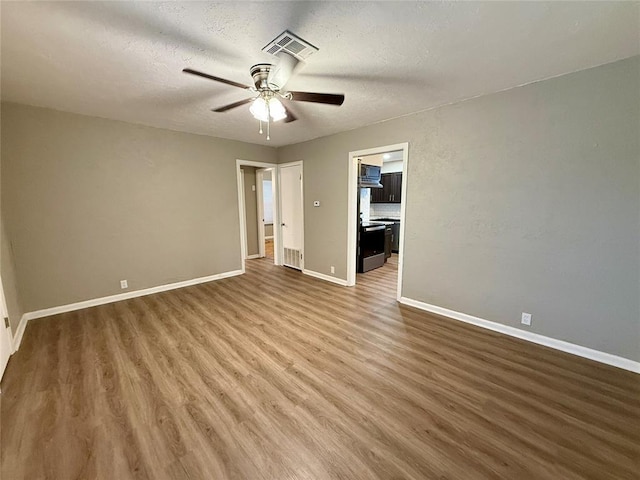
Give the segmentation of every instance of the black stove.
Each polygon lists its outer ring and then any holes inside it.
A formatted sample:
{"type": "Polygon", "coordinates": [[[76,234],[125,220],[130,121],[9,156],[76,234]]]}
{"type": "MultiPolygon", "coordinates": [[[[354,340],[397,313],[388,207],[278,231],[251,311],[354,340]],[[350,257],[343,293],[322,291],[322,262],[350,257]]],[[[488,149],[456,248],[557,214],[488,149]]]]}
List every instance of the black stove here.
{"type": "Polygon", "coordinates": [[[359,273],[363,273],[376,268],[383,266],[385,261],[385,231],[386,227],[384,223],[380,222],[360,222],[360,226],[358,234],[358,260],[357,264],[359,273]]]}

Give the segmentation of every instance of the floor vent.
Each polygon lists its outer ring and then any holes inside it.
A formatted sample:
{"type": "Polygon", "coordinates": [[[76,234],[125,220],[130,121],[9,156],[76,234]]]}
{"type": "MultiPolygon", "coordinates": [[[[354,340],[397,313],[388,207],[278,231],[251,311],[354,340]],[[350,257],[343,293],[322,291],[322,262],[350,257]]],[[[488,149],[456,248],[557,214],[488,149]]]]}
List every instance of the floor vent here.
{"type": "Polygon", "coordinates": [[[284,259],[283,264],[292,268],[301,269],[301,255],[300,250],[287,248],[285,246],[284,251],[284,259]]]}

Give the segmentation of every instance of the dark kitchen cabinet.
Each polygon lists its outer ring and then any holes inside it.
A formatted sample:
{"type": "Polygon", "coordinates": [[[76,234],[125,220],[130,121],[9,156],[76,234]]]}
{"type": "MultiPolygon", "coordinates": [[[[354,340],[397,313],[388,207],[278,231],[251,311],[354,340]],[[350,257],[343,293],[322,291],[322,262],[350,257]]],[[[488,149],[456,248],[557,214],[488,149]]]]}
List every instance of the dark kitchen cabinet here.
{"type": "Polygon", "coordinates": [[[401,203],[402,183],[402,175],[401,171],[396,173],[387,173],[381,175],[381,183],[384,188],[371,189],[371,203],[401,203]]]}
{"type": "Polygon", "coordinates": [[[372,203],[385,203],[385,196],[384,179],[384,175],[382,175],[381,183],[383,184],[383,188],[371,188],[371,192],[370,201],[372,203]]]}
{"type": "Polygon", "coordinates": [[[392,242],[391,251],[394,253],[399,253],[399,248],[400,226],[400,222],[398,221],[392,225],[392,242]]]}
{"type": "Polygon", "coordinates": [[[385,262],[392,255],[393,241],[393,225],[385,225],[385,246],[384,250],[385,254],[385,262]]]}

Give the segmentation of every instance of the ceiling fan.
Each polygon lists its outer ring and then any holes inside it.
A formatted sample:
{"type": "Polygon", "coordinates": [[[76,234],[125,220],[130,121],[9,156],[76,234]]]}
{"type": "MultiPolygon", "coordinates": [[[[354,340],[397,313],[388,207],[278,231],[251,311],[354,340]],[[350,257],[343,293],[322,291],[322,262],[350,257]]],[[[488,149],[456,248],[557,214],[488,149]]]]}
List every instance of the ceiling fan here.
{"type": "Polygon", "coordinates": [[[267,140],[270,140],[270,122],[283,120],[285,124],[294,121],[298,118],[280,100],[318,103],[339,106],[343,104],[345,98],[344,94],[333,94],[283,90],[286,84],[293,74],[298,63],[319,49],[289,32],[285,31],[261,50],[278,57],[278,62],[274,64],[264,63],[256,64],[249,69],[255,86],[250,86],[215,76],[189,68],[184,68],[183,72],[246,90],[252,93],[252,97],[213,109],[214,112],[225,112],[246,104],[251,103],[250,112],[259,122],[260,127],[259,134],[263,133],[262,124],[266,122],[267,130],[267,140]]]}

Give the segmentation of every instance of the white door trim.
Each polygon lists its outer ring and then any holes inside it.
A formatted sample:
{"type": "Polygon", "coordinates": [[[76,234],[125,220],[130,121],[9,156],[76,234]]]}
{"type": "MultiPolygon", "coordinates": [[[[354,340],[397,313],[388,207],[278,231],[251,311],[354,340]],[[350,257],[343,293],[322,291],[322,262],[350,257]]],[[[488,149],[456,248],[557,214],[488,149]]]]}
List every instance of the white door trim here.
{"type": "Polygon", "coordinates": [[[243,260],[242,269],[244,273],[245,267],[244,262],[247,258],[247,236],[246,213],[246,205],[245,198],[246,200],[245,183],[245,173],[243,169],[240,169],[239,188],[239,196],[240,206],[239,210],[240,214],[241,246],[242,258],[243,260]]]}
{"type": "Polygon", "coordinates": [[[258,257],[261,258],[265,257],[265,249],[264,226],[264,206],[263,189],[264,169],[256,169],[256,189],[257,211],[258,240],[258,245],[259,249],[258,253],[258,257]]]}
{"type": "MultiPolygon", "coordinates": [[[[301,240],[302,250],[302,256],[300,265],[302,271],[304,270],[305,258],[304,227],[304,173],[303,160],[296,161],[278,164],[277,172],[278,182],[277,188],[279,189],[280,185],[279,181],[281,168],[286,167],[300,165],[301,179],[300,183],[302,208],[301,210],[302,222],[301,240]]],[[[274,251],[279,258],[283,258],[284,252],[282,243],[276,243],[275,238],[277,237],[282,238],[282,226],[280,220],[277,221],[274,214],[274,251]],[[279,233],[276,235],[276,230],[279,233]]],[[[281,205],[280,200],[281,196],[279,190],[278,191],[277,201],[279,213],[281,210],[281,205]]],[[[274,184],[273,188],[275,189],[276,185],[274,184]]],[[[279,266],[282,263],[278,263],[279,266]]]]}
{"type": "MultiPolygon", "coordinates": [[[[8,362],[9,357],[14,353],[16,349],[10,323],[5,328],[5,318],[9,318],[8,310],[1,277],[0,280],[0,314],[3,316],[0,320],[0,327],[3,331],[0,333],[3,337],[0,341],[7,341],[6,347],[7,347],[6,357],[8,362]]],[[[2,379],[7,363],[0,363],[0,380],[2,379]]]]}
{"type": "MultiPolygon", "coordinates": [[[[245,261],[247,254],[246,223],[245,214],[244,187],[243,174],[241,166],[247,166],[261,168],[273,168],[275,172],[278,166],[277,164],[237,159],[236,164],[237,187],[238,197],[238,211],[240,226],[240,241],[241,249],[240,253],[241,259],[241,271],[245,274],[245,261]]],[[[279,221],[279,193],[277,190],[278,184],[277,178],[273,178],[274,201],[274,224],[279,221]],[[278,208],[275,208],[276,204],[278,208]]],[[[279,250],[280,242],[280,233],[274,229],[274,265],[281,265],[281,259],[279,250]]]]}
{"type": "Polygon", "coordinates": [[[366,155],[377,154],[393,151],[402,150],[403,154],[401,206],[398,269],[397,299],[402,298],[402,277],[404,258],[404,243],[406,223],[405,221],[407,186],[408,156],[409,142],[402,143],[349,152],[348,197],[348,224],[347,247],[347,286],[353,286],[356,282],[356,262],[358,217],[357,206],[358,184],[358,174],[357,169],[358,157],[366,155]]]}

